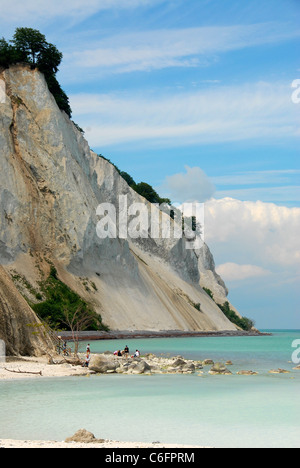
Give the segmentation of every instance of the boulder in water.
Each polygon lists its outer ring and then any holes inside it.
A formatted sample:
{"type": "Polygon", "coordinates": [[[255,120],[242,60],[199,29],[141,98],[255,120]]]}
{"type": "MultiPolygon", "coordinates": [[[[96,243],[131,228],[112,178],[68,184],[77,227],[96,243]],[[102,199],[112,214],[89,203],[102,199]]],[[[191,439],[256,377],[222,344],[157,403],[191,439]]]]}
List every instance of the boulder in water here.
{"type": "Polygon", "coordinates": [[[286,374],[290,373],[289,371],[282,369],[278,368],[280,369],[275,370],[273,369],[269,371],[269,373],[274,374],[286,374]]]}
{"type": "Polygon", "coordinates": [[[215,363],[209,372],[212,375],[232,375],[232,373],[228,370],[224,364],[220,363],[215,363]]]}
{"type": "Polygon", "coordinates": [[[204,360],[202,364],[203,366],[214,365],[214,361],[210,359],[205,359],[207,360],[204,360]]]}

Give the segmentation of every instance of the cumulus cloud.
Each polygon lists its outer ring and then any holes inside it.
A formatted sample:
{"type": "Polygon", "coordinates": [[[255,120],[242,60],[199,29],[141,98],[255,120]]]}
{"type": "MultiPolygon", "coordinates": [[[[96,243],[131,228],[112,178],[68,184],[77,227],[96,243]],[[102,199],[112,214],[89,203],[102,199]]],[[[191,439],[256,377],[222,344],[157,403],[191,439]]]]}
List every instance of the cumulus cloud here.
{"type": "Polygon", "coordinates": [[[299,240],[300,224],[300,208],[289,208],[259,201],[255,202],[246,202],[229,198],[217,200],[213,199],[205,204],[205,225],[206,241],[211,245],[221,261],[218,263],[226,263],[230,261],[234,263],[255,265],[271,271],[288,271],[292,275],[299,273],[300,257],[300,244],[299,240]]]}
{"type": "Polygon", "coordinates": [[[158,189],[161,193],[165,193],[172,201],[181,203],[198,201],[199,202],[203,202],[210,199],[215,192],[215,186],[201,168],[197,167],[192,168],[188,166],[185,166],[186,172],[168,176],[163,183],[158,189]]]}
{"type": "MultiPolygon", "coordinates": [[[[205,233],[205,241],[211,248],[219,265],[218,272],[226,281],[244,281],[253,278],[262,278],[271,275],[281,275],[281,280],[287,282],[293,282],[300,276],[300,243],[299,239],[300,225],[300,208],[291,208],[261,201],[243,201],[231,198],[218,199],[212,198],[216,189],[204,172],[199,168],[191,168],[186,165],[186,172],[167,177],[164,182],[158,189],[174,201],[181,203],[191,201],[205,202],[205,215],[203,229],[205,233]]],[[[185,214],[193,216],[193,212],[189,213],[187,204],[185,214]]]]}
{"type": "Polygon", "coordinates": [[[226,281],[242,281],[246,279],[263,277],[271,274],[271,272],[261,267],[253,265],[241,265],[234,263],[224,263],[226,264],[219,265],[216,270],[219,275],[226,281]]]}

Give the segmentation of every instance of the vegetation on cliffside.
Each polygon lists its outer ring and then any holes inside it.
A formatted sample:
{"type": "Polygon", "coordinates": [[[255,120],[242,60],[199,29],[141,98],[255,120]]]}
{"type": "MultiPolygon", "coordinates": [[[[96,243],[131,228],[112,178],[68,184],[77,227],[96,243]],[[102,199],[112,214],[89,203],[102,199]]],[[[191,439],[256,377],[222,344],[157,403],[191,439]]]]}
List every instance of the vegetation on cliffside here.
{"type": "Polygon", "coordinates": [[[67,330],[71,330],[71,325],[76,318],[77,323],[81,322],[81,331],[90,330],[108,330],[106,326],[103,324],[101,316],[95,312],[91,306],[74,291],[70,288],[58,278],[56,269],[52,266],[48,279],[40,284],[44,298],[41,302],[32,305],[32,308],[42,320],[46,321],[52,329],[67,330]]]}
{"type": "MultiPolygon", "coordinates": [[[[242,317],[238,316],[236,312],[231,309],[230,304],[227,300],[224,304],[217,304],[220,309],[229,320],[234,324],[240,328],[245,331],[250,331],[255,325],[254,321],[246,317],[242,317]]],[[[206,288],[202,289],[208,294],[211,299],[215,301],[213,293],[210,289],[206,288]]]]}
{"type": "Polygon", "coordinates": [[[112,161],[101,154],[98,156],[107,161],[114,166],[122,178],[127,182],[129,186],[141,196],[143,197],[151,203],[160,205],[165,203],[166,204],[171,205],[171,200],[168,198],[162,198],[155,190],[152,186],[145,182],[136,183],[132,177],[126,172],[120,170],[112,161]]]}
{"type": "Polygon", "coordinates": [[[68,97],[61,87],[56,78],[56,74],[63,58],[63,54],[52,44],[47,42],[45,36],[37,30],[30,28],[17,28],[12,40],[8,42],[4,38],[0,39],[0,67],[5,69],[14,64],[23,63],[29,64],[33,69],[38,68],[44,74],[49,90],[54,97],[60,109],[66,112],[70,118],[72,113],[68,97]]]}

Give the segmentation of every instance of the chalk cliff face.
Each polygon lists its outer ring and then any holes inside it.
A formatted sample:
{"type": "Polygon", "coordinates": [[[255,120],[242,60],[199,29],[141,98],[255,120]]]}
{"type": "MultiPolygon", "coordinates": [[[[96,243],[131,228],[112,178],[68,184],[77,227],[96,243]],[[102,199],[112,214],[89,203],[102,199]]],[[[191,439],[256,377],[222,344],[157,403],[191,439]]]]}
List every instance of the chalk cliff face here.
{"type": "MultiPolygon", "coordinates": [[[[143,203],[151,210],[149,203],[130,188],[114,167],[91,151],[86,140],[65,114],[60,111],[48,89],[42,73],[23,66],[15,66],[0,73],[0,79],[5,82],[6,102],[0,105],[0,262],[8,274],[16,273],[23,276],[38,290],[41,274],[47,275],[50,261],[54,263],[61,279],[93,305],[111,330],[234,330],[235,326],[229,321],[204,291],[202,286],[211,289],[220,303],[225,302],[227,294],[226,286],[215,271],[213,258],[207,246],[199,250],[187,250],[185,239],[101,239],[97,236],[96,227],[99,220],[96,211],[100,203],[112,203],[119,211],[119,195],[127,195],[128,207],[133,203],[143,203]],[[201,303],[201,312],[193,306],[201,303]]],[[[161,224],[169,222],[169,216],[162,214],[161,224]]]]}
{"type": "Polygon", "coordinates": [[[4,269],[0,265],[0,339],[4,341],[6,346],[6,355],[33,355],[40,356],[53,349],[53,345],[51,341],[48,337],[43,326],[25,300],[19,293],[11,279],[4,269]]]}

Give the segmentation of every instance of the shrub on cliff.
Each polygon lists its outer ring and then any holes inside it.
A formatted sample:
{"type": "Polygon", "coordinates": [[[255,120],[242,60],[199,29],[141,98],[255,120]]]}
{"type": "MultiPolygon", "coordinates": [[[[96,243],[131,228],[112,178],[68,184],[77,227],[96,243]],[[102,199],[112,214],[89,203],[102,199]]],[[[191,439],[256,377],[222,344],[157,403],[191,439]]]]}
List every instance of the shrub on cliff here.
{"type": "Polygon", "coordinates": [[[166,204],[171,205],[171,200],[167,198],[161,198],[152,186],[144,182],[141,182],[137,184],[134,180],[131,175],[126,172],[120,170],[112,161],[101,154],[98,155],[98,156],[113,165],[120,175],[128,184],[132,189],[151,203],[160,205],[165,203],[166,204]]]}
{"type": "Polygon", "coordinates": [[[212,300],[214,300],[214,296],[213,293],[209,288],[203,287],[203,289],[212,300]]]}
{"type": "Polygon", "coordinates": [[[171,204],[171,200],[166,198],[161,198],[151,185],[148,184],[144,182],[140,182],[142,183],[132,185],[132,187],[138,194],[142,196],[146,199],[151,203],[157,204],[161,204],[165,203],[170,205],[171,204]]]}
{"type": "Polygon", "coordinates": [[[253,328],[255,324],[254,321],[245,317],[240,318],[230,307],[230,306],[229,302],[226,302],[222,305],[218,304],[219,307],[228,319],[233,323],[242,329],[242,330],[249,331],[253,328]]]}
{"type": "Polygon", "coordinates": [[[79,321],[83,318],[86,325],[81,331],[88,330],[103,330],[108,331],[107,327],[102,322],[102,317],[94,311],[90,305],[58,278],[56,269],[52,266],[48,279],[40,285],[45,298],[45,301],[32,305],[32,309],[37,313],[40,318],[48,323],[51,328],[63,330],[71,330],[69,325],[72,321],[72,318],[76,316],[76,320],[79,321]]]}

